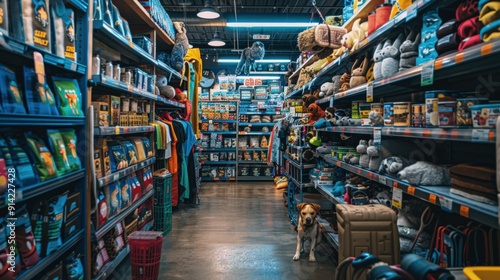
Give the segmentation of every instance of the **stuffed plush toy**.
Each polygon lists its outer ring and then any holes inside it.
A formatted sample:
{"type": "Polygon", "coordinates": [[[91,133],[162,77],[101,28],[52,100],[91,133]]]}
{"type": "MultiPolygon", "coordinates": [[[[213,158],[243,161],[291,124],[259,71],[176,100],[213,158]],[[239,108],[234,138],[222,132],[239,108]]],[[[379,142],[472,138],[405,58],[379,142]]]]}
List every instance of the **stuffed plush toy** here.
{"type": "Polygon", "coordinates": [[[409,165],[408,161],[406,159],[399,157],[394,156],[386,158],[381,162],[378,172],[379,174],[383,174],[387,173],[391,175],[396,176],[398,172],[405,168],[405,167],[409,165]]]}
{"type": "Polygon", "coordinates": [[[369,60],[367,56],[363,56],[365,57],[363,59],[359,58],[356,60],[352,67],[351,77],[350,82],[350,88],[352,88],[366,83],[366,74],[370,65],[369,64],[369,60]]]}
{"type": "Polygon", "coordinates": [[[329,107],[325,109],[325,117],[319,120],[314,123],[314,128],[318,129],[319,128],[323,128],[335,126],[337,122],[337,119],[335,114],[335,110],[333,107],[329,107]]]}
{"type": "Polygon", "coordinates": [[[341,117],[341,118],[337,120],[336,125],[339,126],[349,126],[349,124],[350,118],[348,116],[345,116],[341,117]]]}
{"type": "Polygon", "coordinates": [[[405,41],[401,44],[400,49],[401,54],[400,55],[399,69],[400,71],[404,69],[413,68],[416,64],[416,59],[418,55],[418,47],[420,43],[420,33],[418,29],[413,29],[408,36],[405,41]]]}
{"type": "MultiPolygon", "coordinates": [[[[382,62],[382,74],[383,78],[388,78],[396,74],[399,70],[400,47],[404,40],[404,36],[401,32],[392,45],[388,43],[384,44],[384,49],[382,50],[382,54],[384,58],[382,62]]],[[[387,41],[390,42],[390,40],[387,41]]]]}
{"type": "Polygon", "coordinates": [[[419,161],[414,164],[409,166],[398,172],[397,176],[403,180],[407,180],[410,184],[415,185],[440,186],[446,186],[450,185],[450,176],[448,170],[444,167],[431,163],[423,161],[419,161]]]}
{"type": "Polygon", "coordinates": [[[327,96],[332,95],[334,91],[334,83],[330,82],[326,82],[321,85],[319,95],[320,98],[327,96]]]}
{"type": "Polygon", "coordinates": [[[314,78],[314,74],[311,70],[306,67],[307,68],[303,68],[300,70],[299,79],[298,77],[296,88],[301,88],[310,81],[314,78]]]}
{"type": "Polygon", "coordinates": [[[339,92],[339,88],[340,89],[342,84],[340,80],[341,80],[341,75],[337,75],[332,77],[333,87],[332,85],[333,90],[333,94],[335,94],[339,92]]]}
{"type": "Polygon", "coordinates": [[[369,115],[370,123],[373,126],[383,126],[384,124],[384,120],[382,115],[375,111],[370,111],[369,115]]]}
{"type": "Polygon", "coordinates": [[[320,119],[325,117],[325,112],[320,106],[315,103],[308,105],[308,112],[309,116],[308,120],[308,124],[313,124],[320,119]]]}
{"type": "Polygon", "coordinates": [[[165,76],[160,76],[157,80],[156,82],[156,86],[159,88],[160,94],[165,96],[168,99],[174,98],[175,94],[175,89],[171,86],[168,85],[168,80],[165,76]]]}
{"type": "Polygon", "coordinates": [[[359,144],[356,148],[356,151],[360,154],[359,161],[359,165],[364,168],[368,168],[369,163],[370,159],[367,153],[368,143],[366,140],[360,140],[359,144]]]}
{"type": "Polygon", "coordinates": [[[361,126],[363,121],[362,119],[358,119],[348,118],[347,120],[347,124],[344,125],[348,126],[361,126]]]}
{"type": "Polygon", "coordinates": [[[345,91],[349,89],[350,87],[350,81],[351,77],[350,70],[347,70],[341,77],[340,79],[341,87],[339,90],[340,91],[345,91]]]}
{"type": "Polygon", "coordinates": [[[373,145],[373,140],[369,140],[369,145],[367,149],[367,154],[369,157],[369,163],[368,168],[372,171],[378,171],[380,167],[380,165],[383,159],[382,158],[382,154],[379,148],[378,148],[373,145]]]}
{"type": "Polygon", "coordinates": [[[340,197],[344,196],[346,187],[345,188],[346,182],[340,180],[336,182],[332,191],[332,195],[336,197],[340,197]]]}
{"type": "Polygon", "coordinates": [[[370,65],[365,75],[367,83],[374,80],[374,60],[372,57],[369,62],[369,66],[370,65]]]}
{"type": "MultiPolygon", "coordinates": [[[[295,72],[297,67],[297,63],[293,61],[289,63],[287,67],[287,73],[285,75],[285,81],[289,83],[289,77],[295,72]]],[[[290,83],[289,86],[290,88],[290,83]]]]}
{"type": "Polygon", "coordinates": [[[252,46],[247,48],[243,50],[240,61],[236,68],[236,75],[244,74],[249,76],[250,71],[256,69],[255,64],[255,60],[260,60],[264,58],[265,52],[265,47],[263,43],[259,41],[257,41],[252,44],[252,46]]]}
{"type": "Polygon", "coordinates": [[[377,80],[381,79],[383,78],[382,73],[382,62],[384,58],[383,53],[382,55],[382,50],[384,47],[384,43],[382,42],[378,44],[375,50],[373,58],[374,60],[374,67],[373,71],[374,79],[377,80]]]}
{"type": "Polygon", "coordinates": [[[309,105],[313,104],[314,103],[318,100],[318,98],[311,94],[305,94],[302,96],[303,106],[303,112],[307,112],[308,110],[309,105]]]}

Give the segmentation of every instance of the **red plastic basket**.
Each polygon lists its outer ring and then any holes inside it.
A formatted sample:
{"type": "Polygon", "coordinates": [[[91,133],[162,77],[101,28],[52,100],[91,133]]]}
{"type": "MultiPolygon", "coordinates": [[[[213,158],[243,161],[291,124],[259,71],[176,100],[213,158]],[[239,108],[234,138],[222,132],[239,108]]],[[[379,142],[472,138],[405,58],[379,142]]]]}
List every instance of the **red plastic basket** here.
{"type": "Polygon", "coordinates": [[[129,235],[128,240],[130,247],[130,256],[132,275],[132,279],[143,280],[156,280],[158,277],[161,257],[163,237],[163,233],[155,231],[136,231],[129,235]]]}

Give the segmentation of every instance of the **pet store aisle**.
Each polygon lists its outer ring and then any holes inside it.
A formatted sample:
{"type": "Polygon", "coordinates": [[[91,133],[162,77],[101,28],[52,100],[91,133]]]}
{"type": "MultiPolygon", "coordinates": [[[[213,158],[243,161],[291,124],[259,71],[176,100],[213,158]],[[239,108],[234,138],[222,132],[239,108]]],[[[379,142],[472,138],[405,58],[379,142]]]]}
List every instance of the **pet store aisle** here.
{"type": "Polygon", "coordinates": [[[335,272],[335,266],[331,258],[332,249],[324,245],[320,245],[316,254],[317,263],[308,262],[308,254],[303,254],[298,262],[292,260],[296,245],[296,233],[289,222],[283,202],[282,191],[276,191],[271,182],[249,182],[247,183],[203,183],[201,190],[201,206],[197,208],[180,207],[173,213],[173,230],[164,240],[159,279],[245,280],[276,279],[332,279],[335,272]]]}

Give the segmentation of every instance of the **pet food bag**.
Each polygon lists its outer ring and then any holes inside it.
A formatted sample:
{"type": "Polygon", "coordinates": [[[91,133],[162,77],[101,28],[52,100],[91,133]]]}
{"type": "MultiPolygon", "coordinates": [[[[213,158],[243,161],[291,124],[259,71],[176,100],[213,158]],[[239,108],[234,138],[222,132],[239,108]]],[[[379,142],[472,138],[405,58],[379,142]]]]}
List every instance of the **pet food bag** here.
{"type": "Polygon", "coordinates": [[[147,158],[150,158],[154,156],[153,147],[149,138],[145,137],[142,137],[140,138],[143,143],[144,147],[144,150],[147,158]]]}
{"type": "MultiPolygon", "coordinates": [[[[7,0],[0,0],[0,32],[4,35],[9,35],[9,6],[8,8],[9,1],[7,0]]],[[[1,274],[0,277],[1,279],[1,274]]]]}
{"type": "Polygon", "coordinates": [[[60,172],[57,170],[53,156],[48,148],[42,140],[32,133],[26,133],[26,138],[32,153],[35,159],[35,166],[38,172],[39,177],[42,182],[47,180],[52,179],[60,175],[60,172]]]}
{"type": "Polygon", "coordinates": [[[24,106],[22,93],[19,89],[14,71],[13,71],[5,66],[0,64],[0,86],[2,111],[5,113],[16,114],[27,114],[24,106]]]}
{"type": "Polygon", "coordinates": [[[17,139],[10,136],[4,139],[0,138],[0,148],[8,168],[14,167],[16,170],[16,183],[18,187],[20,187],[32,185],[38,182],[38,179],[36,175],[31,162],[25,148],[20,146],[17,139]]]}
{"type": "Polygon", "coordinates": [[[84,114],[82,110],[82,95],[79,88],[76,80],[57,77],[52,77],[57,96],[59,103],[61,115],[65,116],[84,117],[84,114]]]}
{"type": "Polygon", "coordinates": [[[132,138],[130,139],[134,145],[136,150],[136,154],[138,162],[142,162],[142,161],[146,160],[146,156],[143,142],[142,141],[140,138],[132,138]]]}
{"type": "Polygon", "coordinates": [[[125,177],[119,181],[120,190],[121,194],[121,207],[124,208],[130,205],[131,204],[132,190],[132,186],[131,188],[132,183],[129,179],[129,177],[125,177]]]}
{"type": "Polygon", "coordinates": [[[97,228],[98,228],[106,224],[108,217],[109,213],[109,209],[105,192],[101,191],[99,193],[97,204],[97,210],[98,208],[97,215],[97,228]]]}
{"type": "Polygon", "coordinates": [[[131,141],[120,141],[122,145],[125,149],[125,154],[127,159],[128,165],[128,166],[139,163],[138,162],[137,151],[134,145],[131,141]]]}
{"type": "Polygon", "coordinates": [[[67,129],[63,130],[59,130],[62,137],[67,150],[66,152],[67,158],[69,162],[71,170],[73,171],[80,170],[81,168],[81,162],[79,156],[78,158],[77,149],[77,140],[76,136],[75,131],[74,129],[67,129]]]}
{"type": "Polygon", "coordinates": [[[109,213],[108,217],[112,217],[120,211],[121,207],[122,198],[121,197],[121,189],[119,183],[115,182],[113,182],[106,186],[105,185],[106,200],[107,198],[108,213],[109,213]]]}
{"type": "Polygon", "coordinates": [[[24,67],[24,87],[28,111],[29,114],[38,115],[59,115],[56,106],[54,97],[52,93],[45,83],[44,84],[45,78],[41,81],[37,78],[37,74],[34,69],[28,67],[24,67]]]}
{"type": "Polygon", "coordinates": [[[83,280],[84,278],[84,269],[80,258],[76,258],[72,256],[71,257],[66,259],[66,263],[65,264],[67,279],[70,280],[83,280]]]}
{"type": "Polygon", "coordinates": [[[35,265],[39,261],[38,254],[36,247],[35,238],[30,221],[30,217],[25,205],[24,205],[16,210],[16,216],[17,218],[15,230],[15,239],[18,250],[21,257],[21,261],[23,269],[28,269],[35,265]]]}
{"type": "Polygon", "coordinates": [[[55,0],[51,2],[55,4],[51,7],[52,15],[54,42],[55,42],[53,51],[57,56],[65,58],[76,62],[76,49],[75,45],[76,31],[74,20],[74,10],[65,7],[63,0],[55,0]]]}
{"type": "Polygon", "coordinates": [[[124,168],[128,167],[128,163],[125,150],[121,143],[117,141],[108,141],[107,144],[110,155],[111,171],[111,172],[115,172],[124,168]]]}
{"type": "Polygon", "coordinates": [[[153,173],[150,166],[147,167],[142,169],[138,171],[137,177],[139,180],[143,189],[142,192],[145,193],[149,191],[149,190],[153,188],[153,173]]]}
{"type": "Polygon", "coordinates": [[[9,255],[15,254],[14,263],[15,267],[19,267],[19,261],[20,263],[19,255],[15,246],[10,245],[8,242],[7,237],[10,233],[10,229],[6,225],[6,221],[4,218],[0,218],[0,268],[1,266],[0,273],[0,279],[15,279],[15,277],[19,271],[19,268],[14,271],[8,269],[12,264],[11,259],[10,261],[9,255]],[[12,251],[9,249],[15,249],[12,251]]]}
{"type": "Polygon", "coordinates": [[[20,40],[22,36],[26,43],[50,52],[51,50],[51,30],[50,7],[49,5],[51,1],[47,0],[22,0],[15,4],[17,7],[12,8],[13,14],[19,13],[22,20],[21,24],[16,24],[18,30],[15,33],[20,40]],[[20,28],[22,25],[22,31],[20,28]],[[22,32],[22,35],[18,33],[22,32]]]}
{"type": "Polygon", "coordinates": [[[48,130],[47,132],[50,145],[52,149],[56,167],[63,174],[67,173],[71,171],[71,167],[69,161],[67,153],[68,150],[66,146],[62,136],[60,132],[56,130],[48,130]]]}
{"type": "Polygon", "coordinates": [[[142,188],[138,178],[137,177],[135,173],[132,173],[129,177],[130,184],[131,190],[131,203],[132,203],[138,200],[142,195],[142,188]]]}

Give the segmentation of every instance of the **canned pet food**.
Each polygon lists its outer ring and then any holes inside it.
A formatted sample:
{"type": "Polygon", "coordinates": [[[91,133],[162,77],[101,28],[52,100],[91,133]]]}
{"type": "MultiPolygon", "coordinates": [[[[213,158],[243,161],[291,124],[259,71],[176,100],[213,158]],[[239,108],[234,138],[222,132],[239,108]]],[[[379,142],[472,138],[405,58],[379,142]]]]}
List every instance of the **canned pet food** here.
{"type": "Polygon", "coordinates": [[[410,113],[411,103],[409,102],[395,102],[393,108],[394,126],[410,126],[411,122],[410,121],[411,118],[410,113]]]}
{"type": "Polygon", "coordinates": [[[438,108],[438,103],[439,99],[437,98],[427,98],[425,99],[426,109],[426,121],[425,123],[426,127],[437,127],[439,123],[438,122],[439,117],[438,108]]]}
{"type": "Polygon", "coordinates": [[[476,105],[480,104],[484,104],[488,102],[488,98],[458,98],[457,101],[456,124],[456,125],[461,126],[472,126],[472,116],[470,107],[476,105]]]}
{"type": "Polygon", "coordinates": [[[360,117],[362,120],[362,125],[370,125],[369,114],[371,110],[371,104],[369,103],[362,103],[364,104],[359,104],[360,117]]]}
{"type": "Polygon", "coordinates": [[[383,107],[384,109],[384,126],[392,126],[394,125],[394,121],[393,116],[394,115],[393,108],[394,104],[392,103],[384,103],[383,107]]]}
{"type": "Polygon", "coordinates": [[[362,101],[359,101],[359,100],[357,101],[352,101],[351,114],[351,118],[356,119],[360,119],[360,107],[359,109],[360,104],[364,104],[366,102],[362,101]]]}
{"type": "Polygon", "coordinates": [[[424,117],[425,108],[425,104],[413,104],[412,107],[412,126],[415,127],[422,127],[425,121],[425,115],[424,117]]]}
{"type": "Polygon", "coordinates": [[[457,102],[455,101],[439,101],[438,103],[439,123],[439,127],[454,127],[456,124],[456,110],[457,102]]]}
{"type": "Polygon", "coordinates": [[[500,115],[500,104],[485,104],[483,105],[474,105],[470,107],[472,115],[473,127],[482,128],[489,128],[496,129],[496,120],[500,115]]]}

